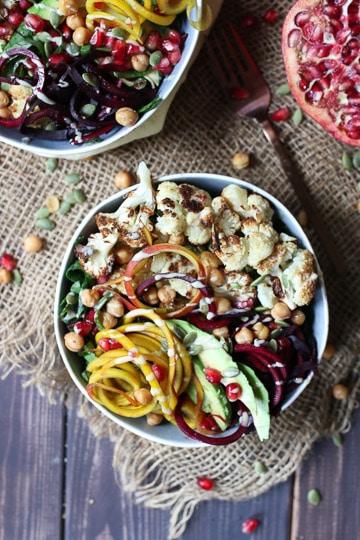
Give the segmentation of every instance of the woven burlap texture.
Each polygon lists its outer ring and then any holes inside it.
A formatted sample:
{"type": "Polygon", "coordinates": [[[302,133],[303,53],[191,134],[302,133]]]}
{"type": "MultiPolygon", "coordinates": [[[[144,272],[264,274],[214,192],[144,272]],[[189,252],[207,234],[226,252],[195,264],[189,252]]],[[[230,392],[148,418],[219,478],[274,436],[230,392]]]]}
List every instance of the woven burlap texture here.
{"type": "MultiPolygon", "coordinates": [[[[360,215],[356,209],[356,174],[345,173],[339,162],[343,148],[307,119],[296,129],[291,123],[281,124],[281,136],[306,178],[315,202],[336,240],[347,267],[347,275],[341,278],[333,276],[325,255],[315,237],[309,232],[325,273],[331,310],[331,339],[338,351],[331,361],[323,361],[317,377],[296,403],[283,415],[273,421],[270,440],[261,444],[253,434],[228,447],[190,450],[172,448],[150,443],[119,428],[103,417],[90,405],[81,401],[74,386],[70,383],[56,348],[53,331],[52,310],[56,279],[65,248],[77,225],[91,207],[114,192],[113,176],[120,169],[135,169],[139,160],[145,160],[155,176],[178,172],[200,171],[234,175],[230,157],[240,149],[252,153],[252,166],[241,174],[242,178],[268,190],[295,212],[300,208],[271,148],[254,122],[236,117],[225,103],[204,49],[171,108],[163,133],[150,139],[134,143],[93,160],[73,163],[62,161],[55,173],[46,173],[45,160],[5,146],[1,147],[0,185],[1,193],[0,218],[1,252],[5,249],[17,256],[24,281],[20,288],[14,285],[1,288],[1,307],[0,332],[1,370],[4,375],[14,368],[23,375],[26,384],[34,384],[51,399],[66,391],[96,435],[110,437],[114,442],[114,471],[124,488],[134,493],[136,500],[149,506],[171,509],[169,538],[179,538],[196,505],[202,500],[213,498],[240,500],[258,495],[289,476],[296,468],[314,441],[323,435],[348,429],[351,412],[355,406],[359,386],[357,354],[359,350],[359,293],[358,280],[360,215]],[[36,255],[24,254],[21,240],[34,230],[34,213],[50,194],[64,195],[69,190],[64,181],[64,174],[78,170],[83,178],[82,185],[88,197],[84,205],[74,207],[70,214],[56,217],[56,229],[46,234],[46,250],[36,255]],[[330,394],[331,385],[344,379],[352,390],[348,401],[335,403],[330,394]],[[206,474],[216,479],[216,488],[210,492],[201,491],[196,485],[195,478],[206,474]],[[253,464],[256,459],[267,464],[268,472],[260,476],[253,471],[253,464]]],[[[280,51],[279,28],[262,24],[247,39],[273,90],[285,80],[280,51]]],[[[248,8],[260,15],[266,7],[263,1],[243,2],[227,0],[209,40],[219,38],[221,30],[229,20],[236,24],[248,8]]],[[[272,108],[286,104],[295,107],[291,97],[276,98],[272,108]]],[[[288,0],[271,3],[284,14],[289,6],[288,0]]]]}

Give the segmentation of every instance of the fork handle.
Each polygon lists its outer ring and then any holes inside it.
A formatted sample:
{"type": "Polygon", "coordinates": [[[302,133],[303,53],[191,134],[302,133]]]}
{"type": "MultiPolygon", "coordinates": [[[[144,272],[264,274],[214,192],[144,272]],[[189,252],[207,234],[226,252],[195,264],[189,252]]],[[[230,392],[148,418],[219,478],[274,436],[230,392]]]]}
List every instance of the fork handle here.
{"type": "Polygon", "coordinates": [[[313,199],[305,182],[289,156],[287,151],[270,121],[267,119],[261,122],[266,139],[270,142],[277,153],[284,171],[296,194],[303,208],[306,212],[325,250],[327,255],[333,266],[337,274],[345,275],[346,269],[345,265],[338,249],[329,231],[329,229],[325,224],[314,203],[313,199]]]}

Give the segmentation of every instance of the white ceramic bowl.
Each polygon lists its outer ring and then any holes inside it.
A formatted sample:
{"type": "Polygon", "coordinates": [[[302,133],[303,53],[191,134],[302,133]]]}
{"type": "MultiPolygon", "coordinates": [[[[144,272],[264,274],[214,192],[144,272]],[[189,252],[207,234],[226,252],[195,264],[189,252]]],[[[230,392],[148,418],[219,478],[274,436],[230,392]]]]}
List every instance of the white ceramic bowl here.
{"type": "MultiPolygon", "coordinates": [[[[169,76],[165,77],[159,89],[157,96],[164,100],[157,108],[145,113],[135,125],[130,127],[115,128],[99,142],[81,145],[73,145],[66,141],[55,141],[38,139],[34,136],[29,143],[23,142],[24,136],[15,129],[8,129],[0,126],[0,142],[46,157],[54,157],[64,159],[79,159],[92,156],[117,147],[128,142],[155,133],[161,129],[169,104],[184,80],[188,70],[198,50],[200,32],[190,25],[186,17],[182,29],[187,35],[181,59],[169,76]],[[151,121],[161,117],[156,122],[160,127],[147,128],[151,121]]],[[[200,8],[204,0],[198,0],[198,5],[200,8]]]]}
{"type": "MultiPolygon", "coordinates": [[[[73,252],[76,241],[79,236],[87,236],[96,230],[94,216],[99,212],[113,212],[118,208],[124,195],[134,188],[131,187],[112,196],[92,209],[76,230],[67,248],[61,267],[57,284],[54,309],[55,331],[58,346],[65,365],[73,381],[85,397],[93,403],[95,407],[117,424],[140,436],[155,442],[180,447],[197,447],[204,446],[203,443],[187,438],[178,428],[167,423],[154,427],[149,427],[144,418],[130,419],[118,416],[89,398],[82,378],[79,357],[64,347],[63,337],[66,332],[65,326],[59,318],[59,305],[67,290],[65,271],[74,258],[73,252]]],[[[247,182],[225,176],[201,173],[171,175],[160,179],[159,181],[187,182],[208,191],[213,195],[218,195],[227,184],[233,183],[259,194],[268,199],[276,211],[278,218],[283,222],[289,233],[297,238],[302,246],[313,252],[312,246],[300,225],[286,207],[275,198],[263,190],[247,182]]],[[[318,267],[319,281],[315,298],[312,304],[313,308],[313,334],[317,342],[318,358],[321,359],[327,341],[329,317],[327,297],[321,270],[318,267]]],[[[311,380],[313,375],[311,374],[287,398],[282,407],[282,411],[290,406],[304,390],[311,380]]]]}

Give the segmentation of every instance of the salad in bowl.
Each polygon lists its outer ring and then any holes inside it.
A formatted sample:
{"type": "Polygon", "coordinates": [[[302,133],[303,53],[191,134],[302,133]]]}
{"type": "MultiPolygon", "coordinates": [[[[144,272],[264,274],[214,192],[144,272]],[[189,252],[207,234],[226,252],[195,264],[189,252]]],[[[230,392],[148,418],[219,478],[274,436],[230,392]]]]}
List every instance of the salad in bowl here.
{"type": "Polygon", "coordinates": [[[79,388],[96,406],[121,425],[152,440],[182,446],[230,444],[254,429],[262,442],[269,438],[271,418],[289,405],[311,380],[326,343],[328,316],[325,289],[309,242],[295,219],[278,201],[258,188],[235,179],[213,175],[175,175],[154,184],[145,162],[138,167],[139,183],[99,205],[78,229],[65,257],[59,278],[55,311],[57,340],[65,363],[79,388]]]}
{"type": "Polygon", "coordinates": [[[124,135],[139,123],[166,98],[181,77],[183,68],[190,62],[200,29],[207,25],[206,12],[193,0],[106,0],[99,2],[92,0],[4,0],[0,9],[0,127],[2,137],[55,149],[65,149],[91,142],[101,142],[107,137],[124,135]]]}

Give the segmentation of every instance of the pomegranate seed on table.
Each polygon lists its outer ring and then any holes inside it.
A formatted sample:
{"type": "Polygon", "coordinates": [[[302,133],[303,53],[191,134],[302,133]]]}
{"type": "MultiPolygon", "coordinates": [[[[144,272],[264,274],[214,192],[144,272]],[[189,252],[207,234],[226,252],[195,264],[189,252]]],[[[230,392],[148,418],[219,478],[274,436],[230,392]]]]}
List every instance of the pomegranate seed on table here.
{"type": "Polygon", "coordinates": [[[248,15],[242,18],[241,25],[243,28],[252,28],[256,26],[258,22],[256,17],[252,15],[248,15]]]}
{"type": "Polygon", "coordinates": [[[258,519],[254,518],[247,518],[242,524],[242,532],[245,534],[251,534],[256,531],[259,526],[261,523],[258,519]]]}
{"type": "Polygon", "coordinates": [[[164,368],[158,364],[154,363],[156,364],[152,364],[151,368],[158,382],[160,382],[164,380],[166,376],[166,372],[164,368]]]}
{"type": "Polygon", "coordinates": [[[270,114],[270,119],[274,122],[280,122],[288,120],[290,116],[290,110],[287,108],[289,107],[284,107],[277,110],[270,114]]]}
{"type": "Polygon", "coordinates": [[[19,10],[14,9],[16,10],[12,10],[7,19],[9,23],[15,27],[18,27],[24,19],[24,17],[23,13],[19,10]]]}
{"type": "Polygon", "coordinates": [[[12,255],[8,253],[4,253],[0,258],[0,267],[2,267],[9,271],[13,271],[16,267],[17,263],[15,259],[12,255]]]}
{"type": "Polygon", "coordinates": [[[214,486],[214,482],[211,478],[205,477],[201,477],[197,479],[197,483],[200,488],[207,491],[212,490],[214,486]]]}
{"type": "Polygon", "coordinates": [[[46,21],[37,15],[28,13],[25,17],[24,21],[26,27],[36,32],[40,32],[44,31],[47,25],[46,21]]]}
{"type": "Polygon", "coordinates": [[[204,371],[205,376],[208,381],[212,384],[218,384],[221,382],[222,376],[221,372],[216,369],[210,368],[205,368],[204,371]]]}
{"type": "Polygon", "coordinates": [[[232,90],[231,97],[236,100],[238,100],[240,101],[248,98],[250,94],[249,93],[245,88],[239,87],[237,87],[232,90]]]}
{"type": "Polygon", "coordinates": [[[242,390],[240,385],[237,383],[231,383],[226,386],[226,395],[230,402],[231,401],[236,401],[241,395],[242,390]]]}
{"type": "Polygon", "coordinates": [[[263,19],[266,23],[270,24],[274,24],[278,21],[279,17],[279,14],[277,10],[272,8],[270,8],[264,13],[263,18],[263,19]]]}
{"type": "Polygon", "coordinates": [[[94,324],[89,321],[78,321],[78,322],[74,324],[73,331],[83,337],[87,336],[92,330],[94,324]]]}
{"type": "Polygon", "coordinates": [[[104,352],[108,351],[122,348],[122,345],[115,340],[114,340],[110,338],[101,338],[98,343],[98,344],[104,352]]]}

